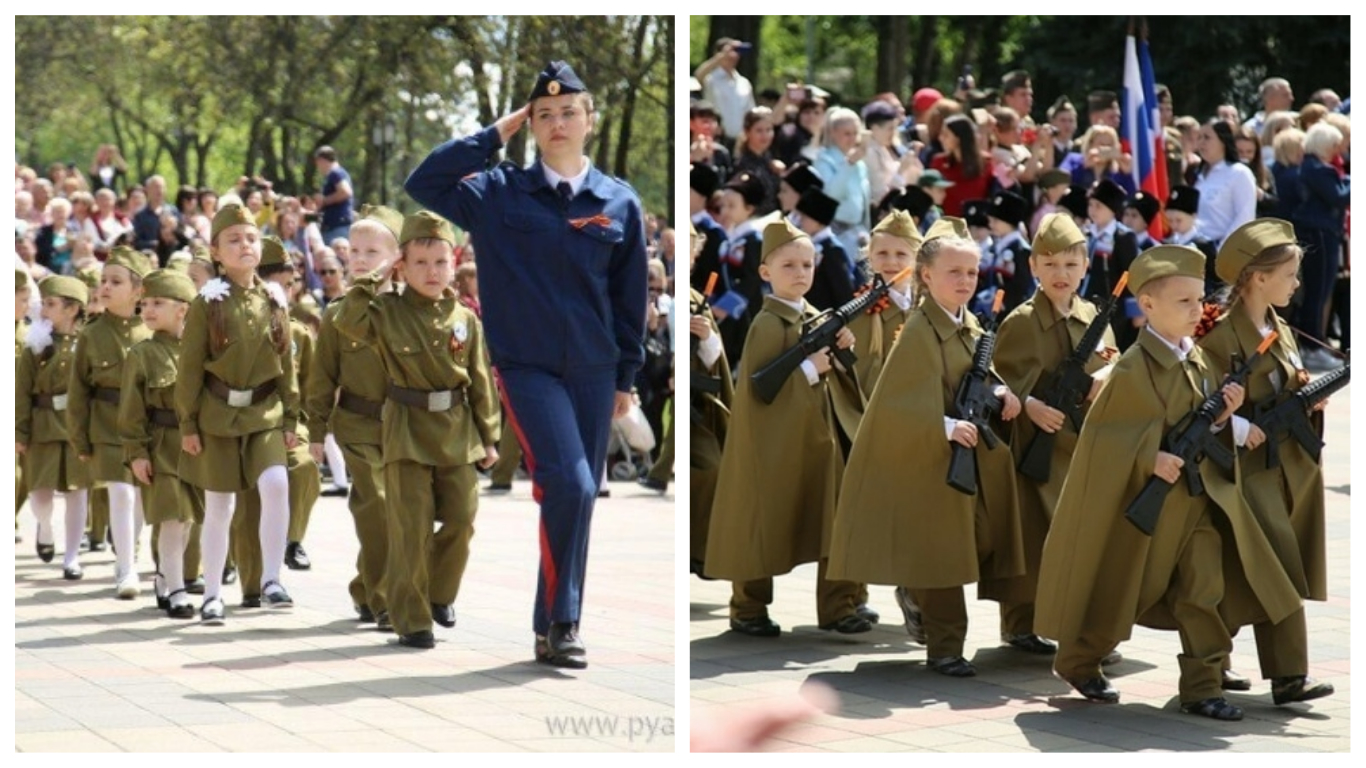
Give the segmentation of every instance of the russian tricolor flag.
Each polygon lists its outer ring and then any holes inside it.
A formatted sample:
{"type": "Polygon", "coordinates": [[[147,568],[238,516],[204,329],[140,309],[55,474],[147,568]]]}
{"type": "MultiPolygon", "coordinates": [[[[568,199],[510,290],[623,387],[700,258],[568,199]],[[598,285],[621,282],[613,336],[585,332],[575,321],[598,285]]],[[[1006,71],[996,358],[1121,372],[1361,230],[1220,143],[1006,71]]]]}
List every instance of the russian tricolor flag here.
{"type": "MultiPolygon", "coordinates": [[[[1121,139],[1128,144],[1133,154],[1132,174],[1136,188],[1145,191],[1164,204],[1169,191],[1166,168],[1165,141],[1161,128],[1160,113],[1155,92],[1155,82],[1146,38],[1137,42],[1131,30],[1126,38],[1123,85],[1121,99],[1121,139]]],[[[1159,214],[1149,226],[1150,235],[1160,241],[1165,235],[1165,221],[1159,214]]]]}

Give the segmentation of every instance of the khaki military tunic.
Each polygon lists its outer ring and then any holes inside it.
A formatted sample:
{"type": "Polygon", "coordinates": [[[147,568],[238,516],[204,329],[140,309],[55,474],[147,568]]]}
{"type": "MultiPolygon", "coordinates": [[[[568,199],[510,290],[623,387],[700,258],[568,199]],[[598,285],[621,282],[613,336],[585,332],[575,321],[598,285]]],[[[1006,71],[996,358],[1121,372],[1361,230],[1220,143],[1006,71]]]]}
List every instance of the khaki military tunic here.
{"type": "Polygon", "coordinates": [[[88,470],[71,446],[64,403],[61,410],[34,404],[34,397],[55,397],[66,399],[78,335],[53,333],[50,344],[38,351],[26,346],[20,357],[16,386],[16,443],[26,444],[25,473],[29,489],[64,491],[89,488],[88,470]]]}
{"type": "Polygon", "coordinates": [[[182,480],[178,475],[181,443],[178,424],[169,426],[153,421],[153,410],[174,417],[174,395],[181,341],[170,333],[157,332],[129,349],[123,367],[122,396],[119,406],[117,422],[125,460],[130,467],[134,460],[147,459],[152,465],[152,484],[142,488],[144,513],[147,522],[153,524],[178,521],[203,523],[203,493],[182,480]]]}
{"type": "MultiPolygon", "coordinates": [[[[27,499],[28,484],[23,472],[23,457],[16,453],[15,480],[15,516],[17,529],[19,513],[27,499]]],[[[16,322],[16,382],[18,377],[18,370],[24,347],[24,341],[28,328],[28,323],[26,319],[22,319],[16,322]]]]}
{"type": "Polygon", "coordinates": [[[90,481],[132,483],[133,478],[124,461],[124,453],[118,425],[119,405],[97,397],[96,389],[119,391],[123,382],[123,363],[129,349],[135,344],[151,337],[152,333],[137,315],[125,318],[105,312],[85,326],[78,339],[75,352],[67,418],[73,448],[79,456],[87,456],[90,481]]]}
{"type": "Polygon", "coordinates": [[[288,341],[283,352],[278,352],[271,337],[272,299],[260,279],[255,277],[247,289],[220,278],[229,284],[228,296],[212,302],[201,294],[191,304],[186,320],[175,399],[182,435],[199,435],[204,449],[197,458],[181,453],[180,476],[198,487],[216,492],[234,492],[253,487],[266,467],[287,464],[283,433],[296,431],[299,397],[293,356],[288,341]],[[210,373],[235,390],[249,390],[273,381],[276,390],[259,403],[236,408],[208,391],[205,380],[210,373]],[[210,348],[210,319],[212,312],[222,312],[227,342],[221,350],[210,348]]]}

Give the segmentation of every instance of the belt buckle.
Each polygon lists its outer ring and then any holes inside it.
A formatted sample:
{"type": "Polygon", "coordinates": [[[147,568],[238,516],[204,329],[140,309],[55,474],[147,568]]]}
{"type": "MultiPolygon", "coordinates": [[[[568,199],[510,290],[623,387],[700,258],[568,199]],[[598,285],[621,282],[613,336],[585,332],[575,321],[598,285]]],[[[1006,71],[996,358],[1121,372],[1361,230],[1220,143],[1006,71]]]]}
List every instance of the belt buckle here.
{"type": "Polygon", "coordinates": [[[451,409],[452,405],[452,391],[448,390],[429,392],[427,396],[427,410],[430,412],[443,412],[451,409]]]}
{"type": "Polygon", "coordinates": [[[52,406],[54,411],[63,411],[67,409],[69,394],[61,394],[52,396],[52,406]]]}
{"type": "Polygon", "coordinates": [[[238,408],[243,408],[252,405],[253,394],[253,390],[238,390],[229,388],[227,402],[231,407],[238,408]]]}

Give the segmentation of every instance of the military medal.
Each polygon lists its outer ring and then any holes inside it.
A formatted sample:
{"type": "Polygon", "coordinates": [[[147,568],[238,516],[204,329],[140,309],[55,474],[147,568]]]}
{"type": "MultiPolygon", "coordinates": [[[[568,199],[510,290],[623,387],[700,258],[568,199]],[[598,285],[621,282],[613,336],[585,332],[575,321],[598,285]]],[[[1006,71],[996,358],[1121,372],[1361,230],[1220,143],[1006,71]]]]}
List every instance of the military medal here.
{"type": "Polygon", "coordinates": [[[453,328],[450,346],[452,354],[456,354],[464,349],[464,344],[468,338],[468,327],[464,321],[458,321],[453,328]]]}

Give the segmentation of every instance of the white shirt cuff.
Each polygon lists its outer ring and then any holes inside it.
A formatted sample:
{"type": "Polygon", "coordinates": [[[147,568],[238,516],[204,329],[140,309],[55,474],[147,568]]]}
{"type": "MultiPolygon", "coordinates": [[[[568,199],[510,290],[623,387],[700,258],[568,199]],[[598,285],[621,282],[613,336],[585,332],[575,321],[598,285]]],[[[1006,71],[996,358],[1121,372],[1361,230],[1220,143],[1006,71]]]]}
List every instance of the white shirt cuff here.
{"type": "Polygon", "coordinates": [[[953,432],[957,422],[958,421],[945,415],[944,420],[946,439],[952,442],[953,436],[953,432]]]}
{"type": "Polygon", "coordinates": [[[804,360],[800,366],[808,381],[811,386],[817,385],[820,381],[820,377],[813,363],[809,360],[804,360]]]}
{"type": "Polygon", "coordinates": [[[1234,442],[1236,446],[1241,447],[1245,446],[1249,434],[1251,423],[1243,417],[1234,414],[1231,418],[1233,429],[1234,442]]]}
{"type": "Polygon", "coordinates": [[[722,349],[722,343],[717,333],[713,332],[708,338],[699,340],[699,344],[697,353],[700,361],[708,368],[714,365],[721,355],[722,349]]]}

